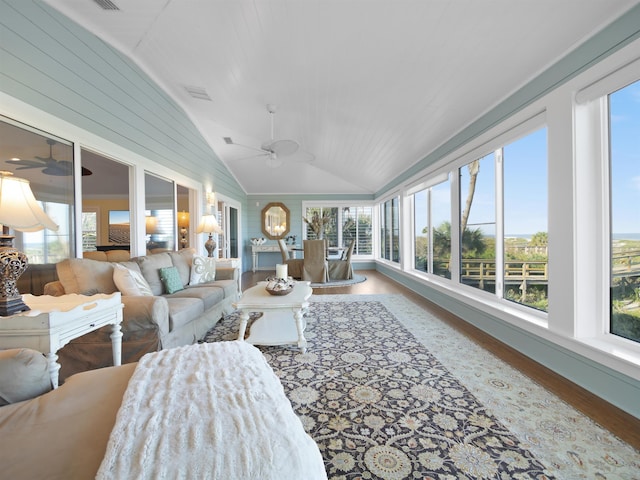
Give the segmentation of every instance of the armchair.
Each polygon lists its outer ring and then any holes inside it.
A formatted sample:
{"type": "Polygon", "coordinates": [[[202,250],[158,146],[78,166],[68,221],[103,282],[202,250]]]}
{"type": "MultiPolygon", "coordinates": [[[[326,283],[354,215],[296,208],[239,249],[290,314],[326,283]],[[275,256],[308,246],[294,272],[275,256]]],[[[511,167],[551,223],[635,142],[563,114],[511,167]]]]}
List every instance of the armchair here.
{"type": "Polygon", "coordinates": [[[324,283],[329,282],[328,267],[328,263],[326,257],[326,244],[325,240],[304,240],[304,254],[302,278],[305,281],[324,283]]]}
{"type": "Polygon", "coordinates": [[[279,239],[278,242],[282,257],[282,263],[288,265],[288,275],[294,278],[298,279],[302,278],[303,267],[304,259],[293,259],[289,258],[289,252],[286,245],[285,241],[283,239],[279,239]]]}
{"type": "Polygon", "coordinates": [[[330,280],[345,280],[353,278],[353,270],[351,262],[351,257],[354,249],[355,239],[351,241],[351,242],[342,259],[332,260],[328,261],[329,276],[330,280]]]}

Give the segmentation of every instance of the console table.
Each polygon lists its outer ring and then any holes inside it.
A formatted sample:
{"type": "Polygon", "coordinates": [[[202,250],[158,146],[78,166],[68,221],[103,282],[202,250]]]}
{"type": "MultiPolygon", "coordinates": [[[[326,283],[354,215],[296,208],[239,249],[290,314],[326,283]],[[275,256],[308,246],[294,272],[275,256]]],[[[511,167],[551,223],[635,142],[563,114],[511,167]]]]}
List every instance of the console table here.
{"type": "Polygon", "coordinates": [[[23,295],[23,301],[31,310],[0,318],[0,348],[30,348],[46,354],[53,388],[58,388],[58,374],[61,366],[58,362],[57,351],[72,340],[106,325],[112,325],[111,339],[114,365],[121,365],[121,340],[123,335],[121,331],[122,313],[121,293],[117,292],[112,294],[99,294],[91,296],[70,294],[57,297],[48,295],[36,296],[28,294],[23,295]]]}
{"type": "MultiPolygon", "coordinates": [[[[252,270],[254,274],[258,266],[258,254],[262,252],[267,253],[280,253],[280,249],[278,244],[273,245],[252,245],[252,270]]],[[[298,245],[287,245],[287,250],[288,248],[290,258],[295,258],[296,250],[294,250],[300,246],[298,245]]]]}

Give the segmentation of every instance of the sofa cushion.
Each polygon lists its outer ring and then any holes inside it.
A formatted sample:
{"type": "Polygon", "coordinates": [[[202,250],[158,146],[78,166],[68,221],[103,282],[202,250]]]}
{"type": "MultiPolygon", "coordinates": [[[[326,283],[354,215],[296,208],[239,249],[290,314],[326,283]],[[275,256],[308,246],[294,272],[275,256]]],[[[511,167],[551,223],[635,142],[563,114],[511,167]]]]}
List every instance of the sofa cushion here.
{"type": "Polygon", "coordinates": [[[178,297],[179,294],[174,294],[165,296],[169,307],[169,328],[171,332],[189,323],[204,313],[204,304],[202,300],[197,298],[178,297]]]}
{"type": "Polygon", "coordinates": [[[34,350],[24,348],[0,350],[0,406],[9,404],[33,398],[48,392],[52,389],[51,379],[47,360],[43,354],[34,350]]]}
{"type": "Polygon", "coordinates": [[[224,300],[225,296],[224,288],[217,286],[217,282],[214,284],[202,284],[196,287],[188,287],[178,292],[174,295],[175,297],[192,298],[197,298],[203,301],[205,310],[210,309],[218,303],[224,300]]]}
{"type": "Polygon", "coordinates": [[[215,280],[216,266],[215,258],[211,257],[205,257],[198,255],[194,255],[192,263],[191,274],[189,284],[194,285],[202,283],[211,282],[215,280]]]}
{"type": "Polygon", "coordinates": [[[117,287],[123,295],[130,296],[135,296],[152,295],[151,288],[138,269],[134,270],[119,264],[114,264],[113,280],[117,287]]]}
{"type": "Polygon", "coordinates": [[[173,266],[172,260],[167,252],[144,256],[140,256],[133,259],[138,265],[143,276],[149,284],[151,290],[154,295],[162,295],[164,288],[160,275],[160,269],[164,267],[169,267],[173,266]]]}
{"type": "Polygon", "coordinates": [[[189,285],[188,289],[193,289],[206,288],[212,286],[214,286],[220,289],[224,292],[224,298],[228,298],[237,296],[238,290],[237,285],[238,285],[236,280],[216,280],[215,282],[209,283],[205,283],[193,285],[189,285]]]}
{"type": "Polygon", "coordinates": [[[56,269],[59,279],[67,294],[74,293],[78,294],[91,295],[101,293],[110,294],[118,291],[113,280],[113,263],[94,260],[73,258],[71,259],[66,259],[56,264],[56,269]]]}
{"type": "Polygon", "coordinates": [[[172,294],[185,288],[180,277],[177,267],[173,266],[171,267],[164,267],[160,269],[160,277],[163,283],[164,288],[167,294],[172,294]]]}
{"type": "Polygon", "coordinates": [[[181,250],[177,252],[173,251],[168,253],[171,258],[173,264],[177,269],[180,275],[182,281],[182,285],[187,285],[190,280],[190,276],[191,268],[193,257],[196,252],[194,248],[187,248],[181,250]]]}

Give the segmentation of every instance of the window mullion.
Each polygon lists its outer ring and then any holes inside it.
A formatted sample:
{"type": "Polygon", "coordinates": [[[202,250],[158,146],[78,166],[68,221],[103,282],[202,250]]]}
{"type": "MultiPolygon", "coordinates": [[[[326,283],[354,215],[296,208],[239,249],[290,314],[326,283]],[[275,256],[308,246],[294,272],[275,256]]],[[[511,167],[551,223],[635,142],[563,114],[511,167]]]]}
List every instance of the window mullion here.
{"type": "Polygon", "coordinates": [[[496,220],[495,245],[495,276],[496,286],[495,293],[498,298],[504,297],[504,201],[504,179],[503,156],[503,149],[501,148],[495,151],[495,205],[496,210],[495,214],[496,220]]]}

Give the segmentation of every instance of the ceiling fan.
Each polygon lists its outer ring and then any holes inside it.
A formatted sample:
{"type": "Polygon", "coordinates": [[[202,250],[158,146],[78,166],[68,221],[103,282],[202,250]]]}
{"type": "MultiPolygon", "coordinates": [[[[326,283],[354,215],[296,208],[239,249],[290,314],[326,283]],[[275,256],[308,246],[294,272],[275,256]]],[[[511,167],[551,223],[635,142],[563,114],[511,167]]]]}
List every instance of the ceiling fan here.
{"type": "MultiPolygon", "coordinates": [[[[231,137],[223,137],[226,144],[239,146],[261,152],[260,154],[244,158],[266,157],[267,165],[272,168],[276,168],[282,165],[282,158],[294,155],[299,151],[300,146],[297,141],[288,139],[275,140],[274,133],[274,116],[276,112],[276,105],[267,103],[266,107],[271,119],[271,135],[270,140],[264,141],[259,149],[255,147],[241,144],[234,142],[231,137]]],[[[310,160],[313,160],[313,155],[308,152],[303,152],[305,156],[308,156],[310,160]]]]}
{"type": "MultiPolygon", "coordinates": [[[[7,162],[16,165],[21,165],[15,169],[17,170],[21,170],[37,168],[42,168],[42,173],[54,176],[69,176],[73,174],[73,164],[71,161],[61,160],[56,160],[52,155],[52,148],[57,142],[51,138],[46,140],[50,150],[49,157],[43,157],[35,156],[35,160],[20,159],[12,160],[7,160],[7,162]]],[[[92,175],[92,172],[88,169],[82,166],[81,170],[83,176],[92,175]]]]}

